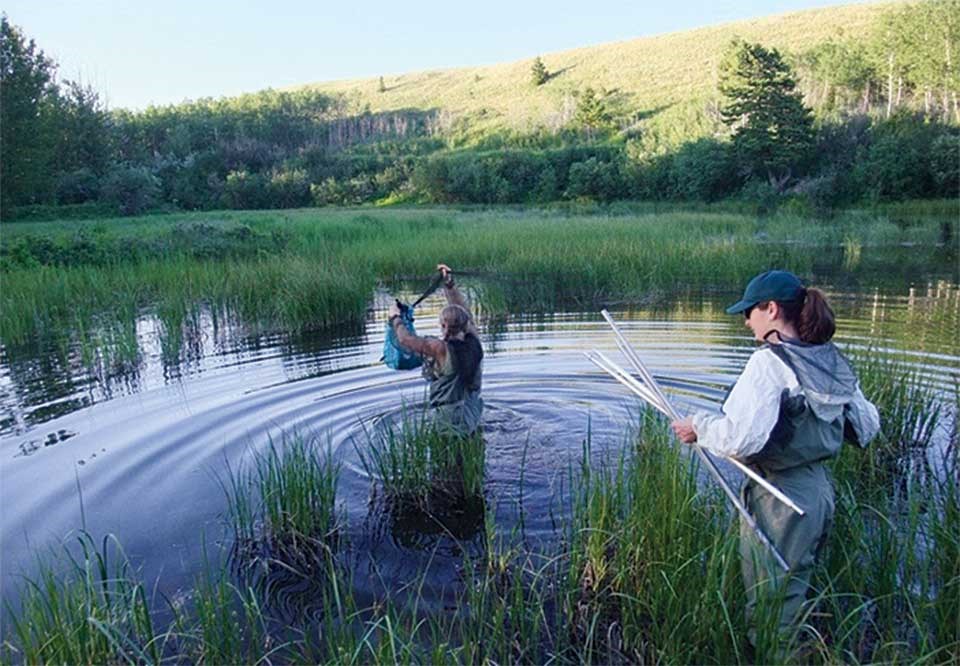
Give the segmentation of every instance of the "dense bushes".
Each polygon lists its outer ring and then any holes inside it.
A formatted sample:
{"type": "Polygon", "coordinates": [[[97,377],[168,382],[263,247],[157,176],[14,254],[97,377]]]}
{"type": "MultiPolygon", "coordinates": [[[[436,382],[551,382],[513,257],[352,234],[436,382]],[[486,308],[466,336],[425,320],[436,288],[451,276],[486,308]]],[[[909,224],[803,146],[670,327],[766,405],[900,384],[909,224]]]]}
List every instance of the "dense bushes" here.
{"type": "Polygon", "coordinates": [[[274,170],[267,173],[251,173],[245,170],[233,171],[227,175],[223,192],[222,203],[226,208],[245,209],[290,208],[309,206],[311,194],[310,183],[305,170],[294,170],[274,170]]]}
{"type": "MultiPolygon", "coordinates": [[[[818,127],[815,163],[784,186],[750,178],[739,167],[730,142],[707,137],[683,145],[673,152],[655,155],[636,154],[630,143],[613,142],[551,148],[445,149],[436,141],[409,140],[339,152],[305,151],[286,159],[272,162],[271,151],[256,142],[241,142],[184,157],[155,158],[150,165],[120,165],[101,176],[86,167],[62,174],[57,182],[56,202],[80,214],[86,209],[101,215],[104,203],[119,214],[135,214],[163,205],[185,210],[287,208],[332,205],[354,205],[382,201],[418,201],[451,204],[544,203],[561,200],[592,200],[601,202],[628,199],[711,202],[735,196],[752,202],[760,212],[773,209],[788,197],[816,215],[828,215],[834,207],[862,201],[885,201],[909,198],[956,198],[960,181],[960,128],[929,122],[911,115],[896,115],[887,121],[860,116],[818,127]]],[[[16,210],[15,220],[34,216],[33,208],[16,210]]]]}
{"type": "Polygon", "coordinates": [[[56,199],[59,204],[79,204],[95,200],[100,196],[100,183],[95,173],[90,168],[84,168],[65,173],[58,179],[56,199]]]}
{"type": "Polygon", "coordinates": [[[418,162],[412,172],[411,183],[413,191],[430,202],[448,203],[532,203],[553,201],[562,198],[590,198],[603,201],[634,196],[632,185],[635,180],[623,149],[613,145],[595,145],[546,150],[530,150],[510,149],[482,152],[467,150],[437,153],[418,162]]]}
{"type": "Polygon", "coordinates": [[[161,192],[160,181],[149,168],[141,166],[120,166],[110,171],[104,180],[102,191],[104,199],[116,206],[118,212],[124,215],[134,215],[139,214],[159,204],[159,196],[161,192]]]}

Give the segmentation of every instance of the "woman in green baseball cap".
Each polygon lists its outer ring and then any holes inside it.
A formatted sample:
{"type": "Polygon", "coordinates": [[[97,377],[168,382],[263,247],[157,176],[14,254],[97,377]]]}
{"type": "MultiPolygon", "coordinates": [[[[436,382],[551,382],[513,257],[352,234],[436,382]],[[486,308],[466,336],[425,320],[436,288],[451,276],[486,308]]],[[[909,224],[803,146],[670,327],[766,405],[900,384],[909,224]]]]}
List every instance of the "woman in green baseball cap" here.
{"type": "MultiPolygon", "coordinates": [[[[756,644],[757,610],[759,600],[783,599],[778,620],[780,643],[785,649],[794,636],[808,591],[815,562],[828,534],[834,513],[834,491],[824,462],[837,455],[845,438],[863,448],[880,431],[877,408],[865,399],[853,369],[831,340],[835,331],[834,314],[821,290],[805,287],[794,273],[773,269],[754,277],[748,284],[741,299],[726,309],[729,314],[743,313],[746,325],[763,346],[753,353],[718,414],[698,412],[671,425],[682,442],[695,443],[719,455],[733,457],[751,466],[763,477],[790,497],[803,511],[802,515],[779,501],[765,489],[749,479],[742,485],[742,501],[759,526],[788,563],[790,572],[783,572],[749,527],[741,523],[740,550],[743,576],[747,591],[747,615],[751,643],[756,644]]],[[[758,607],[771,608],[767,602],[758,607]]]]}

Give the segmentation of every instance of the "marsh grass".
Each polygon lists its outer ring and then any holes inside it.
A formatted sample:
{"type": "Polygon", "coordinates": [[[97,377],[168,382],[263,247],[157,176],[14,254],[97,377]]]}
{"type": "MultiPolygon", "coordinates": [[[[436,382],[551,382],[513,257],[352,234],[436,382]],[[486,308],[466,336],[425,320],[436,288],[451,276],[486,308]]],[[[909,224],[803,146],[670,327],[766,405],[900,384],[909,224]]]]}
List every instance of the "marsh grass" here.
{"type": "Polygon", "coordinates": [[[62,552],[53,552],[52,557],[38,560],[39,574],[34,578],[24,578],[19,590],[20,606],[18,610],[4,603],[15,643],[4,642],[4,661],[26,663],[59,663],[82,664],[113,663],[123,660],[157,663],[164,652],[169,636],[155,629],[145,588],[136,576],[116,539],[107,535],[98,546],[90,534],[80,533],[70,547],[65,546],[62,552]]]}
{"type": "Polygon", "coordinates": [[[377,479],[392,510],[402,514],[413,510],[438,515],[471,512],[482,506],[485,469],[485,447],[482,432],[467,436],[456,435],[433,418],[429,410],[418,411],[405,408],[397,423],[384,421],[364,430],[364,437],[353,442],[366,473],[377,479]]]}
{"type": "MultiPolygon", "coordinates": [[[[336,503],[336,491],[340,467],[320,437],[298,433],[284,433],[279,441],[271,440],[263,452],[254,452],[250,464],[235,471],[230,469],[220,482],[227,499],[227,515],[234,534],[232,561],[243,580],[262,589],[299,589],[303,598],[327,587],[329,569],[340,540],[341,522],[336,503]]],[[[288,606],[300,603],[289,595],[285,602],[288,606]]]]}
{"type": "Polygon", "coordinates": [[[761,601],[755,654],[746,643],[745,603],[734,522],[720,495],[697,482],[696,459],[677,450],[661,423],[643,421],[636,447],[614,463],[596,467],[586,450],[573,503],[566,585],[566,626],[574,633],[577,658],[591,662],[741,663],[754,659],[760,662],[805,659],[820,663],[851,662],[948,661],[960,654],[957,614],[960,585],[960,544],[957,466],[951,458],[924,474],[913,471],[917,448],[932,455],[930,431],[943,419],[933,395],[911,383],[911,371],[898,363],[877,361],[871,366],[860,365],[866,391],[876,390],[885,426],[880,439],[864,452],[847,446],[835,466],[838,488],[835,522],[814,580],[814,592],[801,617],[797,634],[784,643],[774,623],[761,618],[777,618],[782,600],[775,594],[761,601]]]}
{"type": "Polygon", "coordinates": [[[589,462],[589,450],[585,448],[570,530],[570,559],[566,583],[567,619],[582,659],[591,662],[632,662],[661,661],[684,663],[737,663],[744,658],[742,639],[745,633],[743,617],[744,595],[739,578],[737,539],[721,496],[713,489],[699,487],[696,460],[671,443],[664,423],[645,414],[640,430],[620,459],[610,466],[600,468],[589,462]]]}
{"type": "Polygon", "coordinates": [[[253,588],[241,586],[232,582],[228,567],[211,567],[204,548],[203,573],[196,578],[187,608],[178,612],[170,632],[176,637],[177,647],[176,654],[189,657],[193,663],[238,664],[268,663],[288,646],[284,643],[276,643],[269,634],[268,619],[262,607],[260,597],[253,588]]]}
{"type": "Polygon", "coordinates": [[[928,387],[922,380],[919,368],[911,367],[903,361],[874,352],[868,351],[853,355],[852,360],[856,366],[862,390],[879,409],[881,425],[881,435],[866,449],[855,456],[841,456],[834,468],[838,481],[851,483],[858,496],[883,499],[892,492],[901,498],[905,495],[912,480],[919,477],[929,480],[937,476],[937,468],[946,462],[945,453],[931,451],[935,433],[944,421],[944,402],[934,389],[928,387]]]}
{"type": "MultiPolygon", "coordinates": [[[[837,506],[833,529],[814,578],[812,597],[802,616],[794,654],[787,656],[773,623],[760,622],[756,654],[748,649],[735,515],[715,488],[704,486],[696,459],[672,440],[665,422],[646,413],[638,428],[627,431],[621,457],[594,455],[588,434],[581,462],[570,470],[569,517],[560,548],[544,555],[531,551],[517,531],[505,532],[484,509],[482,548],[465,557],[462,578],[450,608],[430,608],[422,593],[430,578],[430,569],[365,606],[358,602],[341,543],[320,549],[326,556],[307,560],[276,558],[280,547],[327,540],[335,523],[335,468],[311,438],[288,436],[255,456],[250,466],[223,479],[230,522],[240,543],[281,568],[293,587],[315,580],[307,596],[290,601],[289,589],[261,571],[261,584],[249,582],[254,570],[207,563],[185,605],[172,605],[175,620],[165,629],[157,629],[143,586],[112,539],[97,547],[87,534],[79,538],[79,550],[63,562],[41,562],[38,577],[24,579],[20,607],[5,606],[12,632],[4,648],[3,661],[30,663],[192,662],[197,663],[680,663],[952,663],[960,652],[960,512],[955,445],[957,423],[946,423],[943,411],[929,415],[919,408],[930,397],[917,388],[901,393],[896,385],[910,382],[910,369],[895,363],[868,365],[869,357],[858,363],[866,391],[876,391],[886,423],[876,452],[845,447],[835,465],[837,506]],[[954,440],[928,474],[909,473],[910,465],[891,464],[921,442],[928,450],[940,440],[916,435],[941,426],[954,440]]],[[[779,600],[773,595],[759,613],[776,618],[779,600]]]]}
{"type": "MultiPolygon", "coordinates": [[[[960,506],[960,475],[954,445],[958,411],[946,412],[948,402],[918,381],[917,371],[902,362],[869,353],[856,361],[864,392],[875,401],[881,414],[882,433],[865,451],[846,446],[833,466],[837,486],[836,515],[817,584],[821,591],[819,602],[824,614],[810,619],[811,633],[817,638],[824,661],[895,662],[910,656],[940,664],[960,656],[960,506]],[[934,435],[947,433],[952,432],[947,441],[934,435]],[[946,422],[948,413],[952,415],[952,424],[946,422]]],[[[960,390],[955,385],[952,403],[960,402],[960,390]]]]}
{"type": "MultiPolygon", "coordinates": [[[[8,225],[0,245],[4,257],[0,298],[0,341],[13,346],[34,339],[60,338],[83,347],[89,359],[108,348],[119,360],[136,361],[135,321],[148,314],[162,321],[164,353],[171,359],[190,336],[190,324],[204,308],[253,330],[301,330],[363,320],[377,282],[396,287],[401,276],[432,274],[438,260],[489,275],[483,282],[486,316],[518,311],[547,312],[562,306],[590,306],[611,301],[645,302],[653,291],[674,293],[679,285],[703,290],[732,289],[773,264],[808,276],[828,249],[840,256],[845,239],[850,247],[911,241],[927,249],[910,253],[902,271],[919,271],[956,258],[949,248],[936,250],[940,218],[923,217],[906,228],[880,213],[850,211],[825,224],[786,214],[764,220],[731,212],[635,209],[625,205],[613,211],[592,209],[585,214],[551,209],[456,209],[435,208],[209,213],[103,221],[8,225]]],[[[864,250],[855,269],[859,274],[879,270],[871,252],[864,250]]]]}

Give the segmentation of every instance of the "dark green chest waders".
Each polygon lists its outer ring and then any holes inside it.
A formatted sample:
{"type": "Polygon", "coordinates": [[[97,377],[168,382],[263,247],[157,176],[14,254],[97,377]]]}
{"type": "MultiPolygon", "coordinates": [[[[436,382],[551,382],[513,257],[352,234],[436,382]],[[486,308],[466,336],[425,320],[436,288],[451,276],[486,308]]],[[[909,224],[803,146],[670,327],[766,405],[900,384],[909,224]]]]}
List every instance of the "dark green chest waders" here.
{"type": "MultiPolygon", "coordinates": [[[[832,525],[834,510],[834,489],[824,462],[838,454],[843,441],[843,417],[827,422],[818,418],[803,395],[791,396],[786,388],[782,393],[778,421],[761,451],[743,460],[792,498],[806,513],[801,517],[759,486],[747,479],[741,490],[744,505],[790,565],[790,572],[786,573],[776,564],[751,530],[741,522],[740,535],[740,550],[743,576],[747,594],[747,614],[750,642],[756,646],[758,624],[777,629],[780,642],[789,641],[798,624],[808,592],[816,561],[832,525]],[[777,603],[781,603],[777,622],[767,621],[758,614],[777,613],[777,603]]],[[[773,350],[792,369],[794,365],[773,350]]]]}
{"type": "Polygon", "coordinates": [[[429,406],[435,410],[439,424],[450,429],[456,435],[470,435],[479,427],[483,408],[483,402],[480,396],[482,385],[482,366],[483,352],[481,344],[475,335],[467,334],[464,340],[446,340],[447,351],[445,363],[440,367],[433,366],[424,368],[426,378],[430,381],[429,394],[429,406]]]}

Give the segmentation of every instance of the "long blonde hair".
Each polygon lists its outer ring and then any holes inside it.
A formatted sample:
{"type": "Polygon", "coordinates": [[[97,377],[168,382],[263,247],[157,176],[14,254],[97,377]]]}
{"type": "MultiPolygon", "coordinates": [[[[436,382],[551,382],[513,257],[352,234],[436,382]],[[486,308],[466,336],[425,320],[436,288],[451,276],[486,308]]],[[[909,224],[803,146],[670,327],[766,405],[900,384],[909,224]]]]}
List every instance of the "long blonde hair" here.
{"type": "Polygon", "coordinates": [[[455,304],[449,304],[442,309],[441,314],[441,318],[447,327],[444,336],[445,339],[452,339],[460,337],[465,333],[470,320],[470,313],[462,306],[455,304]]]}

